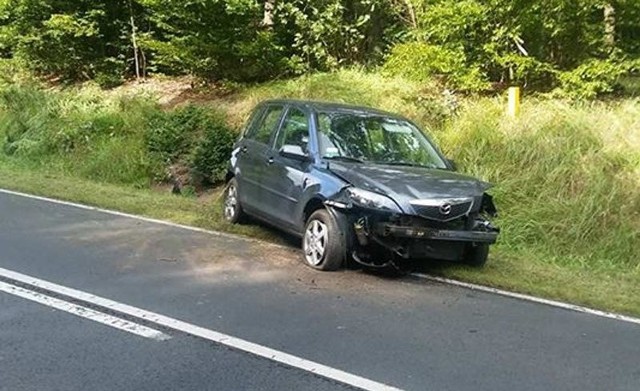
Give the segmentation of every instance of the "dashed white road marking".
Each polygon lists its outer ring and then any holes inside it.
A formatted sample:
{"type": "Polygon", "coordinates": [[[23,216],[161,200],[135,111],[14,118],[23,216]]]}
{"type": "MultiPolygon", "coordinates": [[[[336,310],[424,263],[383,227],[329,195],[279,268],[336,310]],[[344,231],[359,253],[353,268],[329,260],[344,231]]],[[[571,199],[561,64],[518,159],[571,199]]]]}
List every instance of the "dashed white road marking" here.
{"type": "Polygon", "coordinates": [[[124,331],[147,338],[162,341],[172,338],[170,336],[157,330],[132,322],[94,310],[80,305],[75,304],[40,293],[0,281],[0,291],[26,299],[84,318],[124,331]]]}
{"type": "MultiPolygon", "coordinates": [[[[368,391],[399,391],[400,389],[331,367],[264,346],[166,316],[95,295],[6,269],[0,267],[0,276],[18,282],[105,308],[109,309],[168,328],[192,335],[261,357],[293,367],[345,384],[368,391]]],[[[11,286],[0,281],[1,286],[11,286]]]]}

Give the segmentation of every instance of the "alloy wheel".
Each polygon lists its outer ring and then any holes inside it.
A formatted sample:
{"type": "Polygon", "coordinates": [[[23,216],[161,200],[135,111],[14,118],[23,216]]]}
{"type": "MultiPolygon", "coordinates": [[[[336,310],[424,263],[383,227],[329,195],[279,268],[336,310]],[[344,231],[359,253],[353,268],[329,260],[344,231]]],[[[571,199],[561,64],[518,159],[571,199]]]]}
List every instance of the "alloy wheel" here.
{"type": "Polygon", "coordinates": [[[328,229],[326,224],[318,220],[314,220],[309,223],[305,232],[303,243],[304,247],[304,255],[306,260],[310,265],[317,266],[323,261],[328,241],[328,229]]]}
{"type": "Polygon", "coordinates": [[[227,221],[232,221],[236,213],[237,208],[238,204],[237,195],[237,190],[235,185],[231,184],[227,190],[224,207],[224,216],[227,221]]]}

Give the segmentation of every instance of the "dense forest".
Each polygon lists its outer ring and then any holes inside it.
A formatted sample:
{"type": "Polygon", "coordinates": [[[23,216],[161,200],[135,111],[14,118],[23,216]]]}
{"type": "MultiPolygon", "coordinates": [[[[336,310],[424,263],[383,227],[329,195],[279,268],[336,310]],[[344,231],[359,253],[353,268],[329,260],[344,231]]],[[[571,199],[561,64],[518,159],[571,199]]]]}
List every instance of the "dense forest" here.
{"type": "Polygon", "coordinates": [[[460,91],[485,91],[516,83],[532,90],[548,91],[554,89],[586,98],[617,91],[621,79],[637,71],[640,54],[640,1],[634,0],[300,0],[0,0],[0,56],[13,59],[35,73],[68,81],[96,80],[103,86],[117,85],[126,79],[154,74],[191,74],[208,81],[257,82],[318,71],[329,71],[348,66],[375,68],[418,81],[436,78],[451,88],[460,91]]]}

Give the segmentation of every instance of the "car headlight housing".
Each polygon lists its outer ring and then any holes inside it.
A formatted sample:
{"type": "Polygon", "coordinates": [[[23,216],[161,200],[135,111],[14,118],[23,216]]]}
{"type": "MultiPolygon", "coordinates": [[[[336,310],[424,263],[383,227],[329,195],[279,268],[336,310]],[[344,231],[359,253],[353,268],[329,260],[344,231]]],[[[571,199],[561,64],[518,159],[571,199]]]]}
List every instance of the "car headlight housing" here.
{"type": "Polygon", "coordinates": [[[353,187],[349,187],[346,191],[351,201],[355,204],[362,207],[372,209],[379,209],[397,213],[403,213],[392,199],[384,195],[358,188],[353,187]]]}

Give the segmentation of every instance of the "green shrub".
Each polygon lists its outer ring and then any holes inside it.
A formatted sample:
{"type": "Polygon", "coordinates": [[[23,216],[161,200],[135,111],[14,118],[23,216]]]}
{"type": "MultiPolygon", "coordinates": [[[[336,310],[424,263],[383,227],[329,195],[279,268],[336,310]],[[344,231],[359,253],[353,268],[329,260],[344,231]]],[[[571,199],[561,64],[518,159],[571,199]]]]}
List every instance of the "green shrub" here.
{"type": "Polygon", "coordinates": [[[155,180],[165,180],[171,166],[177,164],[191,174],[190,184],[211,183],[219,181],[225,173],[235,134],[225,123],[224,118],[207,108],[191,105],[169,111],[164,111],[144,97],[110,97],[98,89],[87,88],[80,91],[72,90],[45,90],[35,85],[21,85],[17,84],[0,91],[0,134],[4,136],[0,143],[3,154],[25,162],[59,166],[71,171],[76,175],[94,180],[143,186],[155,180]]]}
{"type": "Polygon", "coordinates": [[[576,99],[592,99],[602,95],[610,94],[618,91],[622,88],[620,84],[621,77],[629,73],[631,64],[626,62],[618,62],[610,60],[605,60],[593,59],[584,63],[573,70],[559,73],[560,89],[558,93],[565,96],[576,99]]]}
{"type": "Polygon", "coordinates": [[[544,91],[548,91],[554,88],[557,84],[557,77],[558,71],[549,63],[540,61],[533,57],[522,56],[520,53],[510,53],[496,57],[495,62],[503,69],[505,74],[510,73],[509,77],[511,85],[519,85],[525,87],[529,90],[544,91]]]}
{"type": "Polygon", "coordinates": [[[204,130],[203,120],[204,116],[201,109],[195,106],[187,106],[171,112],[160,112],[153,116],[150,121],[145,136],[147,149],[153,155],[165,162],[171,163],[176,161],[187,153],[193,146],[194,141],[193,134],[204,130]]]}
{"type": "Polygon", "coordinates": [[[467,91],[479,91],[486,90],[489,86],[488,82],[478,67],[467,65],[464,52],[440,46],[417,42],[411,42],[396,45],[392,50],[383,68],[386,73],[395,76],[401,76],[413,81],[424,83],[438,77],[443,79],[446,84],[456,89],[467,91]]]}
{"type": "Polygon", "coordinates": [[[224,120],[220,117],[212,117],[208,127],[200,139],[194,151],[191,164],[195,178],[203,178],[206,182],[215,183],[223,180],[227,171],[230,157],[236,136],[236,133],[226,126],[224,120]]]}
{"type": "Polygon", "coordinates": [[[149,124],[145,138],[148,151],[155,159],[164,163],[166,172],[169,165],[177,164],[189,167],[196,182],[216,182],[224,176],[231,151],[231,147],[235,138],[235,133],[227,126],[223,117],[207,108],[193,105],[189,105],[166,113],[159,113],[153,117],[149,124]]]}

